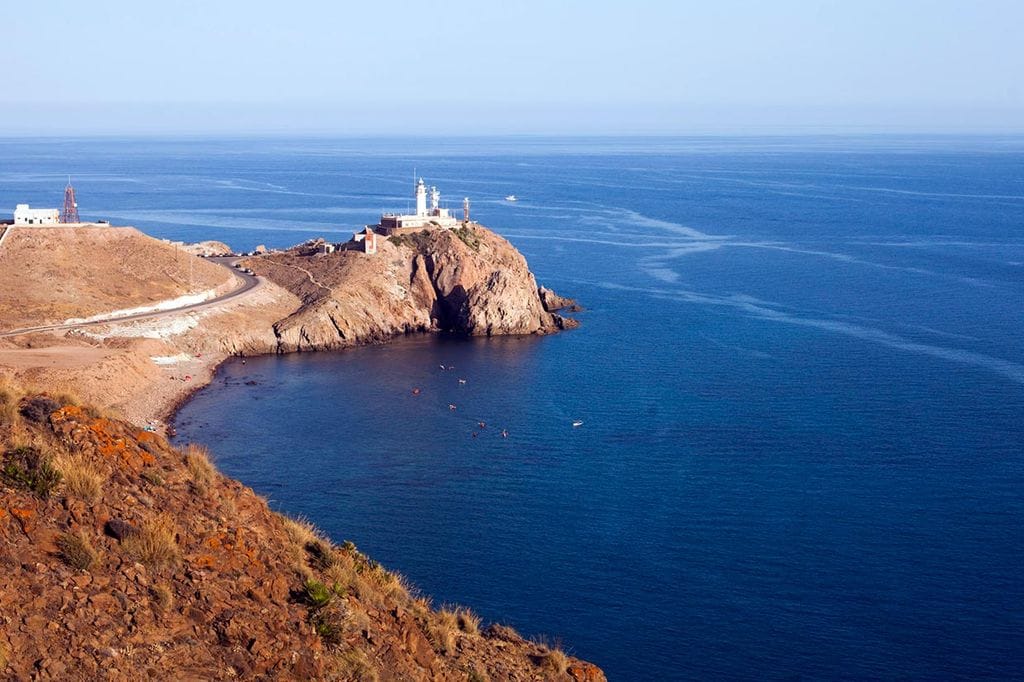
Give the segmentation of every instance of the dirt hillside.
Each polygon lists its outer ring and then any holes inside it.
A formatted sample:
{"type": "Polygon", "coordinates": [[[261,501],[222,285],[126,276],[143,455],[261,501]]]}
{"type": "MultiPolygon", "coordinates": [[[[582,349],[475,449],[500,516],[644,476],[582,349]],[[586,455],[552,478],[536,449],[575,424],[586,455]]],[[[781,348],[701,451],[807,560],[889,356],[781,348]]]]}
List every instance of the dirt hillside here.
{"type": "Polygon", "coordinates": [[[129,227],[55,227],[51,228],[14,228],[0,247],[0,331],[59,323],[71,318],[85,318],[93,315],[154,304],[178,297],[234,285],[234,278],[225,269],[129,227]]]}

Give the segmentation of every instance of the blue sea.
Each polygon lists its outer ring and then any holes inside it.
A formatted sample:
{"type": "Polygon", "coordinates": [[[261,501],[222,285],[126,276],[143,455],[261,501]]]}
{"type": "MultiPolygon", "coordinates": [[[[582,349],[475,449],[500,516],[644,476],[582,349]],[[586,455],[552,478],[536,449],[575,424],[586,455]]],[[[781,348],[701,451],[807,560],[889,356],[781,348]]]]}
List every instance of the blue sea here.
{"type": "Polygon", "coordinates": [[[20,202],[57,207],[70,172],[84,217],[137,226],[158,237],[221,240],[238,249],[285,246],[316,236],[342,240],[386,210],[410,205],[414,171],[439,188],[454,209],[468,195],[474,218],[504,235],[524,253],[539,281],[585,305],[579,330],[545,337],[478,339],[418,337],[356,350],[231,361],[177,415],[178,440],[208,443],[221,469],[266,495],[275,508],[301,516],[406,575],[437,603],[456,602],[603,666],[612,680],[1015,678],[1024,666],[1024,138],[875,137],[655,138],[0,140],[0,210],[20,202]]]}

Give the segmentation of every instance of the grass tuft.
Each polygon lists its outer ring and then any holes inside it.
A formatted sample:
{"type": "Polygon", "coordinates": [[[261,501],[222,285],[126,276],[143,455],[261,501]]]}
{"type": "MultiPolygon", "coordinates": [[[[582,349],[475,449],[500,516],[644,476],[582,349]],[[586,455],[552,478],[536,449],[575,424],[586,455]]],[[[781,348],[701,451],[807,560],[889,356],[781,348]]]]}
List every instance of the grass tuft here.
{"type": "Polygon", "coordinates": [[[23,396],[23,392],[17,388],[5,377],[0,377],[0,426],[9,426],[15,424],[18,420],[19,416],[18,405],[23,396]]]}
{"type": "Polygon", "coordinates": [[[360,682],[378,682],[379,678],[377,671],[371,666],[365,652],[356,648],[349,648],[339,654],[336,659],[339,666],[342,679],[354,680],[360,682]]]}
{"type": "Polygon", "coordinates": [[[217,472],[210,460],[209,452],[206,447],[195,444],[189,444],[185,450],[185,461],[187,466],[198,489],[205,490],[213,483],[216,478],[217,472]]]}
{"type": "Polygon", "coordinates": [[[151,484],[158,487],[164,485],[164,480],[156,470],[151,468],[146,468],[141,472],[140,476],[145,480],[151,484]]]}
{"type": "Polygon", "coordinates": [[[470,670],[468,674],[468,682],[490,682],[490,678],[486,671],[478,667],[477,667],[470,670]]]}
{"type": "Polygon", "coordinates": [[[174,565],[180,557],[173,524],[169,517],[161,516],[143,521],[138,532],[130,534],[123,539],[122,546],[125,552],[131,557],[150,568],[157,570],[174,565]]]}
{"type": "Polygon", "coordinates": [[[455,653],[457,636],[459,632],[459,621],[456,612],[447,608],[442,608],[435,615],[428,627],[428,634],[435,647],[440,653],[450,655],[455,653]]]}
{"type": "Polygon", "coordinates": [[[165,612],[169,611],[173,607],[174,599],[173,593],[167,585],[162,584],[158,584],[151,587],[151,592],[154,602],[160,611],[165,612]]]}
{"type": "Polygon", "coordinates": [[[94,566],[98,558],[98,554],[84,530],[80,529],[73,533],[63,533],[57,537],[56,542],[60,559],[69,566],[82,570],[87,570],[94,566]]]}
{"type": "Polygon", "coordinates": [[[568,668],[569,660],[565,653],[557,648],[550,649],[539,658],[539,664],[543,669],[551,671],[559,675],[565,674],[568,668]]]}
{"type": "Polygon", "coordinates": [[[302,518],[295,519],[282,515],[284,527],[292,543],[304,549],[311,544],[323,541],[318,530],[308,521],[302,518]]]}
{"type": "Polygon", "coordinates": [[[462,608],[457,610],[458,624],[459,628],[464,632],[471,635],[479,635],[480,631],[481,618],[468,608],[462,608]]]}
{"type": "Polygon", "coordinates": [[[61,474],[65,485],[65,489],[68,494],[89,502],[93,502],[99,498],[104,480],[104,476],[81,456],[68,454],[61,454],[53,459],[53,465],[61,474]]]}

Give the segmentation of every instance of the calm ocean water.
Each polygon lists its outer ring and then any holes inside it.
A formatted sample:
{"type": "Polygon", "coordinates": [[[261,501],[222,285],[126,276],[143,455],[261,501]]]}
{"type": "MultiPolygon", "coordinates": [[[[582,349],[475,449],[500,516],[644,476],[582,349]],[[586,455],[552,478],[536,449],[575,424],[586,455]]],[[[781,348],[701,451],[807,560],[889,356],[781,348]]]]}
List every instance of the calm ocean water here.
{"type": "Polygon", "coordinates": [[[77,185],[82,213],[175,239],[221,239],[238,248],[285,246],[316,235],[341,238],[387,209],[408,205],[414,168],[453,202],[472,197],[474,217],[505,235],[525,253],[539,281],[585,304],[580,330],[549,337],[472,340],[419,338],[341,353],[262,358],[230,363],[178,415],[179,439],[207,442],[222,469],[268,496],[275,507],[311,519],[338,541],[349,539],[442,602],[456,601],[529,634],[561,639],[571,652],[601,664],[613,680],[1019,677],[1024,654],[1024,140],[983,138],[531,139],[470,140],[0,141],[0,209],[21,202],[58,206],[67,172],[77,185]]]}

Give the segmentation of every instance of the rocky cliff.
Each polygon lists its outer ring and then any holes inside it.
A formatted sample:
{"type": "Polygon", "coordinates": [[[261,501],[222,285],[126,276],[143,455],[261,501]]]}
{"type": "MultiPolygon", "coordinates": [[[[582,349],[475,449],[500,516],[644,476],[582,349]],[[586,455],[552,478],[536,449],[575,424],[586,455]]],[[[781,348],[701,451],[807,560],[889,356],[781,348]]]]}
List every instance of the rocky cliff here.
{"type": "Polygon", "coordinates": [[[468,680],[604,680],[601,670],[546,646],[526,641],[500,624],[485,627],[471,611],[454,607],[436,610],[396,575],[363,555],[352,544],[335,545],[307,524],[275,514],[252,490],[219,474],[201,447],[178,451],[158,436],[61,400],[0,387],[0,677],[14,679],[205,679],[468,680]]]}
{"type": "MultiPolygon", "coordinates": [[[[555,307],[547,307],[524,258],[509,242],[480,225],[468,225],[455,230],[434,230],[378,240],[378,253],[370,255],[355,251],[319,253],[311,245],[247,260],[247,265],[300,298],[301,307],[275,325],[279,352],[329,349],[382,341],[398,335],[418,332],[441,331],[472,335],[537,334],[575,326],[575,321],[554,313],[555,307]]],[[[548,291],[560,307],[570,304],[548,291]]]]}

